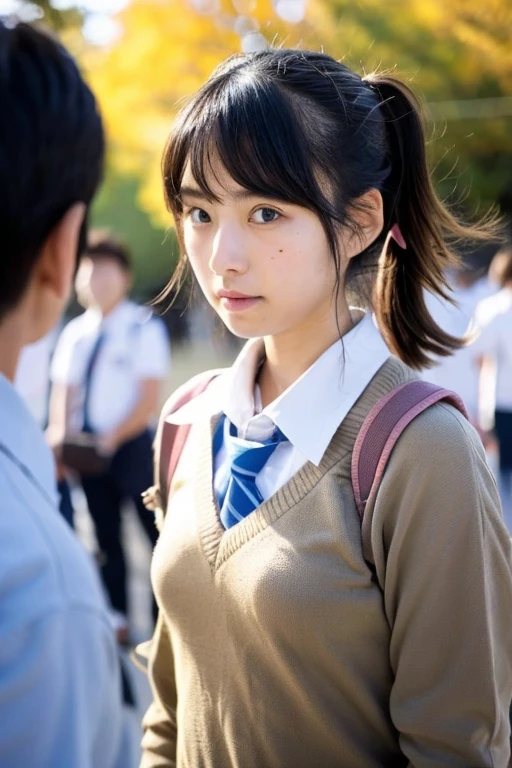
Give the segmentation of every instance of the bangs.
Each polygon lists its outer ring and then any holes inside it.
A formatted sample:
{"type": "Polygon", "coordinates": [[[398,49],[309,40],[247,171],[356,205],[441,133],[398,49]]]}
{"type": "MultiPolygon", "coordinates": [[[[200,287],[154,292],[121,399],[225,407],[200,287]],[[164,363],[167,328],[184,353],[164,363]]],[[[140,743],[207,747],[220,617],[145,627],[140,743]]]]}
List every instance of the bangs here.
{"type": "Polygon", "coordinates": [[[311,143],[303,127],[304,115],[300,118],[298,105],[284,88],[268,80],[258,82],[247,71],[216,79],[206,85],[191,105],[182,114],[170,138],[164,162],[164,171],[169,206],[175,215],[181,215],[180,191],[186,163],[190,160],[192,175],[204,195],[211,200],[218,200],[207,180],[215,177],[215,165],[219,161],[231,179],[251,193],[305,207],[320,214],[333,216],[332,207],[321,192],[316,176],[325,169],[319,168],[311,151],[311,143]]]}

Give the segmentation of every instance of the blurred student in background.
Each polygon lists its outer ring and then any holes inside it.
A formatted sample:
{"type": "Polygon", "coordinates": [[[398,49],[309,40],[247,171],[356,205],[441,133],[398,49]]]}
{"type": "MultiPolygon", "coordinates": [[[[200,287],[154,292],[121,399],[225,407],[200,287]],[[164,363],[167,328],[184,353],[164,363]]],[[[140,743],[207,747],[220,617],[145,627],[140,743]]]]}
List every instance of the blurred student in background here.
{"type": "Polygon", "coordinates": [[[7,26],[0,21],[0,229],[2,240],[0,263],[0,530],[0,762],[3,768],[65,768],[124,768],[126,761],[120,751],[122,744],[121,686],[116,648],[100,584],[92,563],[58,512],[54,460],[41,430],[13,385],[21,348],[44,337],[58,320],[69,297],[87,210],[101,177],[104,146],[102,125],[95,101],[68,53],[50,37],[27,25],[7,26]]]}
{"type": "MultiPolygon", "coordinates": [[[[451,297],[455,303],[451,303],[442,297],[426,292],[426,304],[433,319],[445,332],[455,337],[462,337],[468,334],[477,303],[496,292],[497,288],[491,283],[482,269],[469,263],[462,263],[460,268],[452,271],[449,277],[451,288],[451,297]]],[[[424,372],[424,378],[438,385],[454,391],[462,398],[473,423],[477,426],[479,415],[479,368],[476,364],[470,345],[455,350],[451,356],[438,357],[435,365],[424,372]]]]}
{"type": "Polygon", "coordinates": [[[161,384],[169,369],[169,342],[163,322],[126,298],[133,279],[127,247],[103,233],[95,233],[84,252],[75,282],[78,299],[87,311],[69,323],[59,339],[52,364],[51,428],[62,435],[84,432],[95,436],[99,452],[110,459],[102,472],[91,473],[83,472],[80,479],[94,524],[100,553],[101,573],[113,608],[119,642],[129,642],[127,583],[126,564],[121,535],[121,504],[130,499],[135,506],[142,526],[152,546],[157,542],[157,533],[153,515],[145,509],[140,495],[153,483],[151,418],[158,408],[161,384]]]}
{"type": "Polygon", "coordinates": [[[494,427],[499,449],[499,484],[504,516],[509,532],[512,533],[512,246],[508,245],[495,256],[490,269],[490,278],[501,287],[498,293],[480,302],[475,311],[475,327],[478,337],[470,349],[474,359],[481,367],[487,362],[493,363],[495,372],[494,411],[494,427]]]}

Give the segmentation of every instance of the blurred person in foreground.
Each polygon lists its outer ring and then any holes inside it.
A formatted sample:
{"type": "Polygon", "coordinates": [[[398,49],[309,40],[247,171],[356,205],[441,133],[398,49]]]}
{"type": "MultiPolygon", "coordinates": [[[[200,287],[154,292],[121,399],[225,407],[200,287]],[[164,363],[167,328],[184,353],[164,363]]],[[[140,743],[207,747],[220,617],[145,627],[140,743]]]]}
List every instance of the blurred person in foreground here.
{"type": "MultiPolygon", "coordinates": [[[[50,388],[50,371],[51,361],[60,329],[60,322],[39,340],[23,347],[19,358],[14,381],[15,388],[21,396],[40,427],[46,431],[48,424],[48,412],[50,388]]],[[[71,496],[70,488],[63,474],[62,468],[58,465],[58,476],[59,510],[70,526],[74,529],[74,513],[71,496]]]]}
{"type": "Polygon", "coordinates": [[[495,377],[495,393],[494,428],[499,450],[499,467],[498,478],[504,517],[510,534],[512,531],[512,244],[497,253],[490,267],[490,279],[501,287],[498,293],[481,301],[475,310],[475,331],[479,334],[471,348],[473,357],[482,368],[486,362],[494,363],[495,377]]]}
{"type": "MultiPolygon", "coordinates": [[[[158,535],[153,515],[143,505],[141,495],[152,483],[152,434],[148,425],[159,404],[160,386],[169,369],[169,345],[164,323],[147,310],[126,299],[133,280],[130,257],[125,245],[101,232],[96,232],[83,253],[75,283],[78,299],[87,311],[69,323],[59,339],[53,359],[51,375],[53,383],[50,420],[52,428],[64,435],[80,432],[93,435],[101,454],[108,459],[103,472],[80,471],[80,479],[94,524],[100,553],[101,572],[111,602],[119,643],[129,643],[127,580],[125,556],[121,534],[121,505],[124,500],[132,500],[151,546],[155,545],[158,535]]],[[[153,604],[154,619],[157,610],[153,604]]]]}
{"type": "Polygon", "coordinates": [[[104,150],[102,123],[93,97],[66,50],[44,33],[24,24],[8,27],[0,21],[0,230],[3,238],[0,265],[0,492],[2,503],[0,515],[0,762],[3,768],[104,768],[126,765],[120,754],[122,721],[120,676],[115,644],[97,573],[85,552],[58,512],[54,460],[42,432],[12,384],[22,347],[43,337],[57,321],[69,297],[87,209],[100,180],[104,150]]]}

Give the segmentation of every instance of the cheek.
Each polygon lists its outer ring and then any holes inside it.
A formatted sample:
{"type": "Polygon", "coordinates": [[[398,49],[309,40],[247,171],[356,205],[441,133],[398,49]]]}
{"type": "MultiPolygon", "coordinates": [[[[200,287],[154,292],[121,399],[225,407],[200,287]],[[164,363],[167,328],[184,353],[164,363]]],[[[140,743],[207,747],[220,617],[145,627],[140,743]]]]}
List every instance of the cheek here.
{"type": "Polygon", "coordinates": [[[211,248],[209,243],[205,237],[198,234],[185,228],[183,235],[183,244],[186,255],[192,270],[200,283],[209,271],[209,265],[211,254],[211,248]]]}
{"type": "Polygon", "coordinates": [[[280,284],[287,293],[300,291],[304,297],[320,294],[333,290],[336,278],[335,263],[328,249],[319,247],[317,242],[306,237],[294,243],[294,247],[284,246],[273,250],[267,263],[269,271],[274,272],[276,284],[280,284]]]}

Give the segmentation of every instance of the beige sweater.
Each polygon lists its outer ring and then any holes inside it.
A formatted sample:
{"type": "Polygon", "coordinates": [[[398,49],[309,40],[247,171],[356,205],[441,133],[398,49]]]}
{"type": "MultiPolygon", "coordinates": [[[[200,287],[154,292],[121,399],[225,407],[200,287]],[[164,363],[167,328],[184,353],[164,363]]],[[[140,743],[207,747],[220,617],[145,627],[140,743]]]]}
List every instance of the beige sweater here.
{"type": "Polygon", "coordinates": [[[154,558],[152,579],[162,612],[149,654],[149,673],[155,699],[144,720],[142,768],[373,768],[411,766],[418,768],[495,766],[505,768],[509,757],[508,707],[512,697],[512,580],[510,542],[500,517],[496,490],[475,432],[458,412],[444,404],[435,405],[409,425],[393,452],[374,506],[368,508],[361,532],[350,481],[351,450],[362,421],[378,398],[414,374],[390,357],[340,426],[318,468],[309,463],[250,516],[227,532],[221,527],[212,489],[211,436],[216,420],[194,427],[154,558]]]}

